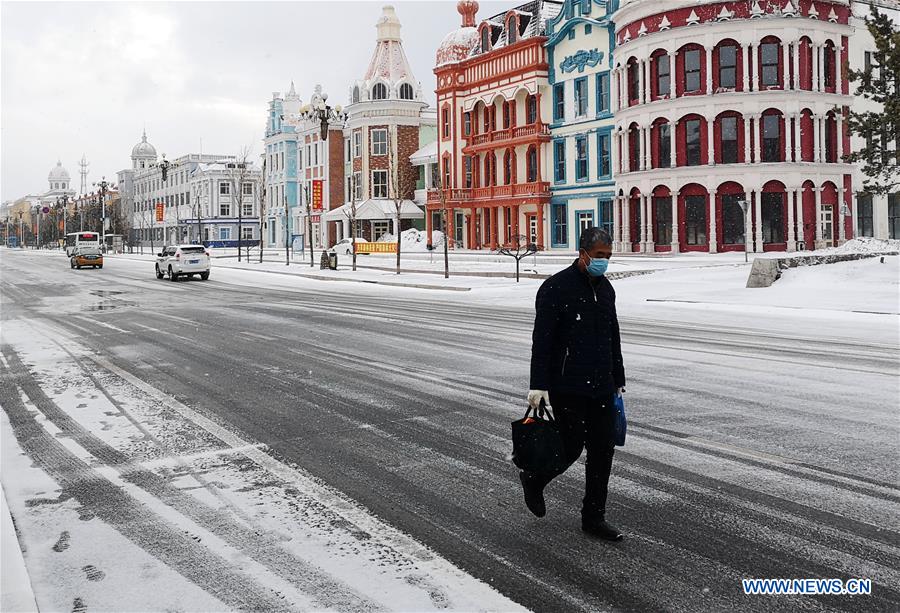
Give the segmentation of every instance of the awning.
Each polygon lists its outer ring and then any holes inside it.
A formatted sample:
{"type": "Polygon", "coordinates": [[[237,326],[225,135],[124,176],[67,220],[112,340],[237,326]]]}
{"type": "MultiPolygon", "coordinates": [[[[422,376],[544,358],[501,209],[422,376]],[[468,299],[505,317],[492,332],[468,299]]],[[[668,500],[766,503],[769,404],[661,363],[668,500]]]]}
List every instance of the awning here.
{"type": "MultiPolygon", "coordinates": [[[[367,199],[356,204],[356,221],[392,220],[396,218],[396,210],[394,201],[387,199],[367,199]]],[[[416,203],[410,200],[403,200],[401,206],[401,219],[421,219],[425,218],[424,211],[416,203]]],[[[347,203],[324,214],[324,220],[328,222],[340,222],[350,219],[352,203],[347,203]]]]}
{"type": "Polygon", "coordinates": [[[412,165],[419,166],[429,163],[436,163],[438,154],[437,147],[437,141],[433,141],[412,154],[409,158],[412,165]]]}

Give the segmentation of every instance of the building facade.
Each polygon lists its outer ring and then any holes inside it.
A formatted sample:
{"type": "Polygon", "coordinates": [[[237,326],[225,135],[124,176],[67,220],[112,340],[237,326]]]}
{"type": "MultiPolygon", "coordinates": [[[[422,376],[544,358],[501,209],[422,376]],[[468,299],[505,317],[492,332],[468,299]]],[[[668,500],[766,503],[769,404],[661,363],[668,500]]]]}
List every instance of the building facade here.
{"type": "Polygon", "coordinates": [[[386,5],[376,25],[377,35],[375,48],[364,77],[350,86],[350,103],[346,108],[347,119],[344,126],[343,150],[345,203],[343,207],[329,211],[325,217],[331,223],[336,240],[350,236],[349,212],[354,203],[357,209],[357,233],[359,238],[374,240],[413,227],[424,228],[424,210],[414,201],[419,170],[409,159],[435,135],[436,118],[423,98],[421,83],[417,81],[404,51],[401,35],[401,24],[393,7],[386,5]],[[402,201],[399,229],[394,201],[395,197],[402,201]]]}
{"type": "Polygon", "coordinates": [[[846,76],[850,10],[847,0],[824,2],[807,0],[689,3],[674,0],[640,1],[624,2],[613,16],[617,43],[612,85],[615,126],[613,149],[619,154],[615,170],[618,192],[613,225],[617,249],[630,252],[743,250],[762,251],[791,251],[838,245],[853,235],[853,167],[841,161],[850,146],[846,118],[852,98],[846,76]],[[741,204],[749,203],[746,222],[741,204]]]}
{"type": "Polygon", "coordinates": [[[440,228],[441,210],[448,210],[447,231],[453,246],[471,249],[495,249],[517,236],[533,237],[538,244],[546,245],[547,215],[550,193],[546,162],[551,137],[547,114],[550,105],[545,99],[549,74],[546,26],[559,15],[564,3],[539,0],[526,3],[484,20],[476,26],[477,1],[461,0],[457,7],[462,19],[461,27],[447,35],[438,49],[436,58],[439,174],[441,189],[429,190],[426,219],[429,236],[432,228],[440,228]]]}
{"type": "Polygon", "coordinates": [[[265,154],[264,162],[266,223],[266,244],[273,247],[278,246],[292,245],[299,236],[298,230],[301,226],[300,190],[299,186],[298,151],[299,143],[295,127],[285,118],[299,113],[301,101],[292,82],[289,91],[283,98],[279,92],[273,93],[269,106],[264,140],[265,154]]]}
{"type": "MultiPolygon", "coordinates": [[[[855,202],[856,235],[884,239],[900,239],[900,190],[886,195],[870,194],[864,190],[863,184],[865,177],[859,164],[855,166],[853,179],[855,202]]],[[[875,43],[865,24],[865,17],[869,15],[873,4],[894,23],[896,29],[900,29],[900,3],[883,1],[867,2],[851,2],[852,13],[850,23],[855,31],[850,39],[848,56],[850,70],[861,71],[871,66],[876,76],[878,70],[874,57],[876,49],[875,43]]],[[[853,103],[853,111],[858,112],[881,112],[882,106],[861,96],[857,96],[853,103]]],[[[865,138],[854,134],[850,140],[854,151],[865,147],[865,138]]],[[[885,135],[885,143],[896,150],[896,143],[890,135],[885,135]]]]}
{"type": "MultiPolygon", "coordinates": [[[[611,103],[611,69],[613,65],[614,29],[610,17],[617,7],[617,3],[600,3],[589,0],[566,0],[561,12],[547,24],[551,130],[550,163],[551,197],[549,215],[549,247],[576,249],[583,229],[594,226],[603,227],[613,235],[613,206],[616,195],[613,171],[615,161],[612,144],[614,124],[611,103]]],[[[529,237],[537,243],[533,229],[529,237]]]]}

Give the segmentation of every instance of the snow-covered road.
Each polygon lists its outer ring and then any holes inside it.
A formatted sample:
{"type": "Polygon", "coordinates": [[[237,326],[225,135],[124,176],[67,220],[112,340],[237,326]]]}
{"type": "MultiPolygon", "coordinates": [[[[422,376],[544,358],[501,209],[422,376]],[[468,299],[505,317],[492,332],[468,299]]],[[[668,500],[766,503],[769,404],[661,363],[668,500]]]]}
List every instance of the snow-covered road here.
{"type": "Polygon", "coordinates": [[[290,279],[258,272],[217,271],[209,283],[157,281],[145,262],[110,258],[102,271],[71,271],[62,258],[2,250],[2,477],[39,605],[44,610],[341,610],[607,610],[890,610],[900,607],[900,545],[896,322],[881,315],[817,314],[823,333],[796,326],[797,313],[762,330],[751,315],[726,326],[729,306],[707,318],[679,318],[680,306],[621,309],[631,414],[628,445],[616,454],[610,497],[610,516],[629,536],[618,546],[583,539],[577,521],[584,466],[578,465],[547,489],[549,516],[539,521],[526,513],[509,456],[508,423],[519,415],[527,381],[532,311],[500,300],[290,279]],[[875,593],[866,597],[748,597],[740,590],[741,577],[871,577],[875,593]],[[867,328],[859,338],[837,328],[867,328]]]}

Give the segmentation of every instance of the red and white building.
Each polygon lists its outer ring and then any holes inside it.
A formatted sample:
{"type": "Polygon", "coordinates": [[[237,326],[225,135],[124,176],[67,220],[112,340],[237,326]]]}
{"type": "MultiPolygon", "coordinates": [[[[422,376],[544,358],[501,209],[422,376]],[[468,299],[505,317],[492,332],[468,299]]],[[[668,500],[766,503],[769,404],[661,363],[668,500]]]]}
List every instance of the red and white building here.
{"type": "Polygon", "coordinates": [[[548,86],[548,72],[546,24],[558,14],[564,2],[531,1],[475,24],[478,2],[463,0],[456,6],[462,17],[462,26],[446,36],[438,50],[436,59],[439,175],[444,194],[443,204],[438,188],[428,192],[426,223],[429,237],[433,228],[440,228],[442,208],[448,208],[448,234],[456,247],[472,249],[495,249],[517,235],[536,235],[538,244],[545,244],[548,205],[550,201],[550,185],[546,176],[546,158],[551,131],[545,118],[550,103],[541,99],[548,86]]]}
{"type": "Polygon", "coordinates": [[[853,235],[851,165],[841,162],[850,145],[846,119],[852,99],[846,73],[850,10],[848,1],[774,0],[700,3],[680,0],[625,1],[614,15],[616,43],[613,82],[615,169],[617,193],[614,221],[616,247],[623,251],[730,251],[748,248],[754,251],[790,251],[840,244],[853,235]],[[750,202],[746,225],[740,201],[750,202]]]}

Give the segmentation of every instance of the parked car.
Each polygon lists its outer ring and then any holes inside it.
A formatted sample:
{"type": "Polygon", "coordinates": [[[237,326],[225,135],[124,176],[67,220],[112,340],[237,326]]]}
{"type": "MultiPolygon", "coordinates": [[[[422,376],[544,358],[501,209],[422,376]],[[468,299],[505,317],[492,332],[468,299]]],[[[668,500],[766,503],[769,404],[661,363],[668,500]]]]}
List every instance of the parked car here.
{"type": "MultiPolygon", "coordinates": [[[[339,241],[333,246],[328,251],[341,255],[351,255],[353,252],[353,240],[350,238],[344,238],[339,241]]],[[[369,242],[365,240],[357,238],[356,243],[357,245],[369,242]]]]}
{"type": "Polygon", "coordinates": [[[175,281],[182,276],[189,277],[196,274],[203,280],[208,280],[210,272],[210,260],[209,253],[203,245],[173,245],[164,247],[157,255],[155,266],[156,279],[163,279],[167,274],[170,281],[175,281]]]}
{"type": "Polygon", "coordinates": [[[98,247],[81,247],[74,250],[70,258],[70,267],[80,269],[87,266],[103,269],[103,255],[98,247]]]}

